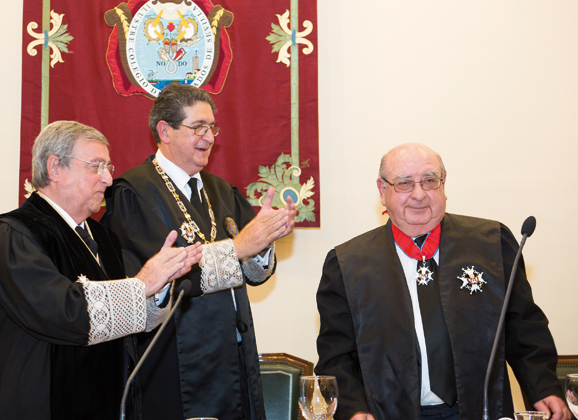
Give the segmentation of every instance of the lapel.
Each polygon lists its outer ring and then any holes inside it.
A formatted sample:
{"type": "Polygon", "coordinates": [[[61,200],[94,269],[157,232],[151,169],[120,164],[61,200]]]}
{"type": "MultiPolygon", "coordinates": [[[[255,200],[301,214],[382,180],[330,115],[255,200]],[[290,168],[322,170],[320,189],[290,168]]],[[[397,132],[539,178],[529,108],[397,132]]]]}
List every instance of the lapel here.
{"type": "MultiPolygon", "coordinates": [[[[384,241],[379,245],[380,249],[384,249],[385,255],[378,263],[378,270],[382,270],[384,283],[385,302],[396,302],[396,305],[387,305],[385,319],[394,319],[393,324],[408,332],[405,338],[407,346],[412,349],[411,354],[417,355],[418,359],[421,358],[420,350],[417,341],[417,337],[415,333],[415,322],[413,314],[413,306],[404,271],[398,256],[395,242],[393,238],[392,224],[390,219],[384,227],[388,235],[384,235],[384,241]]],[[[408,389],[414,389],[414,377],[411,382],[405,384],[408,389]]],[[[392,351],[396,347],[393,343],[392,351]]],[[[418,375],[420,382],[422,377],[418,375]]]]}
{"type": "MultiPolygon", "coordinates": [[[[341,270],[358,342],[359,359],[365,361],[362,368],[366,375],[372,376],[371,372],[377,372],[385,378],[396,377],[403,387],[405,394],[419,397],[419,385],[420,377],[416,357],[419,354],[415,332],[412,303],[402,267],[398,257],[391,229],[391,221],[387,224],[337,247],[336,252],[341,270]],[[387,364],[392,370],[385,369],[381,359],[374,357],[376,348],[387,358],[387,364]]],[[[374,382],[375,389],[379,389],[379,384],[374,382]]]]}
{"type": "MultiPolygon", "coordinates": [[[[37,194],[33,193],[28,200],[28,202],[46,216],[44,225],[50,229],[57,239],[57,243],[52,244],[48,243],[45,247],[46,252],[52,256],[53,261],[60,261],[64,264],[70,266],[78,275],[82,274],[93,280],[106,279],[106,275],[84,242],[71,227],[49,203],[37,194]],[[57,252],[62,255],[56,255],[57,252]]],[[[36,235],[42,232],[32,232],[36,235]]]]}
{"type": "Polygon", "coordinates": [[[92,232],[93,236],[99,247],[99,256],[101,264],[101,270],[106,279],[121,279],[126,278],[120,245],[116,237],[111,236],[111,232],[98,222],[91,218],[86,219],[86,221],[89,225],[92,232]]]}

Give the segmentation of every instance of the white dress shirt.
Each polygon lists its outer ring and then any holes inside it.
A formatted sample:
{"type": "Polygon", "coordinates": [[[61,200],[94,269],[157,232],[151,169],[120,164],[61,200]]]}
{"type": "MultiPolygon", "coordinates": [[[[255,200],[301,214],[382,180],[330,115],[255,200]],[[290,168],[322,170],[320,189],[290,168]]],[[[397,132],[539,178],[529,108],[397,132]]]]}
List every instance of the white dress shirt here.
{"type": "MultiPolygon", "coordinates": [[[[203,194],[200,193],[203,186],[203,182],[199,172],[191,176],[190,176],[182,169],[163,155],[160,149],[158,149],[155,155],[158,163],[164,171],[172,180],[177,188],[181,190],[186,195],[189,201],[192,193],[190,185],[188,183],[191,178],[197,178],[197,193],[203,202],[203,194]]],[[[272,248],[270,248],[264,256],[256,255],[253,259],[263,267],[267,266],[272,248]]],[[[155,295],[155,300],[162,302],[167,292],[167,286],[155,295]]],[[[236,310],[236,301],[232,288],[231,291],[236,310]]]]}
{"type": "MultiPolygon", "coordinates": [[[[404,271],[412,303],[416,333],[421,354],[421,406],[442,404],[445,402],[431,391],[429,373],[429,366],[425,338],[418,297],[416,275],[417,277],[417,261],[406,254],[396,243],[396,250],[404,271]]],[[[435,262],[439,265],[439,248],[434,255],[435,262]]]]}

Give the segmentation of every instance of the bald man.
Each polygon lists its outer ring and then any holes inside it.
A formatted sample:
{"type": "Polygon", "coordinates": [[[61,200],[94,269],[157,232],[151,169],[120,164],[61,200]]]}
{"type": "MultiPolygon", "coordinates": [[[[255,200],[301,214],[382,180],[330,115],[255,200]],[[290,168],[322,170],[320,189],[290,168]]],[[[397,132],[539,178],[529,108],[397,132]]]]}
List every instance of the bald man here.
{"type": "MultiPolygon", "coordinates": [[[[393,149],[382,158],[377,185],[382,203],[390,216],[387,224],[357,237],[331,250],[326,258],[317,297],[321,323],[317,344],[319,357],[316,373],[337,376],[340,395],[335,420],[408,419],[481,419],[483,414],[483,390],[486,371],[510,274],[518,247],[516,240],[507,227],[498,222],[446,213],[446,171],[440,156],[428,147],[418,144],[404,144],[393,149]]],[[[505,362],[512,367],[524,391],[536,410],[547,412],[555,420],[570,420],[571,416],[564,403],[555,370],[557,355],[546,317],[534,302],[522,261],[519,266],[506,316],[506,323],[491,376],[489,396],[489,418],[513,417],[513,405],[505,362]]]]}

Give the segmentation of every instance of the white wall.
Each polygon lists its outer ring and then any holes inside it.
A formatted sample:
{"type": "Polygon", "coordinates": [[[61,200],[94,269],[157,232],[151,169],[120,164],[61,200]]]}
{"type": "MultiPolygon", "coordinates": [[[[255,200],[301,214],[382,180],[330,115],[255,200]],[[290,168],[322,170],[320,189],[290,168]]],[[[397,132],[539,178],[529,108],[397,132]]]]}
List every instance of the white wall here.
{"type": "Polygon", "coordinates": [[[16,0],[2,6],[9,17],[3,27],[3,34],[10,34],[10,42],[6,42],[5,55],[6,59],[0,69],[0,78],[3,82],[3,94],[0,100],[0,126],[3,132],[1,141],[0,166],[0,172],[2,180],[0,184],[0,212],[5,212],[14,209],[18,204],[18,177],[20,153],[20,123],[21,111],[22,47],[22,24],[23,0],[16,0]]]}
{"type": "MultiPolygon", "coordinates": [[[[375,185],[380,156],[401,142],[415,141],[428,144],[443,156],[448,172],[448,211],[500,220],[510,226],[518,239],[522,222],[529,215],[537,216],[537,229],[525,248],[526,264],[536,300],[548,316],[560,354],[578,354],[578,337],[568,325],[576,299],[576,236],[578,132],[578,2],[571,0],[490,0],[465,2],[461,0],[416,1],[368,0],[360,6],[345,0],[318,0],[319,96],[322,228],[301,230],[278,243],[279,268],[273,279],[250,292],[260,352],[288,352],[316,362],[315,341],[319,324],[315,296],[325,255],[333,246],[385,222],[375,185]]],[[[21,24],[22,0],[14,0],[5,5],[5,33],[13,34],[5,47],[9,60],[0,69],[5,91],[1,104],[0,123],[4,130],[3,152],[0,156],[2,175],[0,212],[16,207],[20,108],[21,24]]]]}
{"type": "Polygon", "coordinates": [[[281,261],[274,281],[251,292],[261,351],[286,351],[316,361],[314,343],[318,326],[314,297],[326,252],[335,245],[384,222],[375,184],[380,157],[390,148],[402,142],[415,141],[428,144],[443,156],[448,173],[448,211],[500,220],[510,226],[518,239],[522,222],[531,214],[537,218],[537,229],[525,248],[526,263],[536,300],[549,317],[560,354],[578,354],[578,336],[568,333],[567,323],[576,295],[572,263],[575,259],[576,209],[575,162],[578,158],[578,3],[574,1],[494,1],[474,2],[452,1],[367,1],[365,8],[351,6],[351,2],[322,0],[318,2],[319,58],[319,95],[322,227],[315,230],[299,230],[279,244],[281,261]]]}

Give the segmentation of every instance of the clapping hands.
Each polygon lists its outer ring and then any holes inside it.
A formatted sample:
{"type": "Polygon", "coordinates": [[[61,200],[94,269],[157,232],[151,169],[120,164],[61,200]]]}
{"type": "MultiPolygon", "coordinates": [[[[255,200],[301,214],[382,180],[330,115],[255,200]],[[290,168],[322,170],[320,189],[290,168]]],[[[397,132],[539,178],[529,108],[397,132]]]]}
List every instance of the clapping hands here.
{"type": "Polygon", "coordinates": [[[272,209],[271,204],[275,194],[275,189],[271,186],[267,192],[262,208],[254,219],[242,229],[238,236],[233,241],[239,259],[255,256],[266,248],[274,241],[289,234],[293,231],[296,212],[295,205],[289,197],[284,208],[278,209],[272,209]]]}

